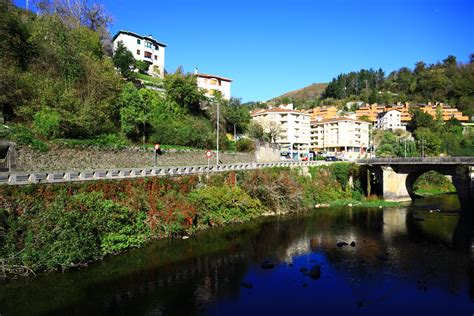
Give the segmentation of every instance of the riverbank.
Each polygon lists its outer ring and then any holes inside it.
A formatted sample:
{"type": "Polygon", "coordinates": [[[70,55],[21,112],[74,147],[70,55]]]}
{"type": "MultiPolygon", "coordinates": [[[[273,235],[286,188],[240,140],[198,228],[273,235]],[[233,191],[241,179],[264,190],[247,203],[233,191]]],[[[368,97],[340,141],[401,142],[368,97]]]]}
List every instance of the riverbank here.
{"type": "Polygon", "coordinates": [[[264,215],[297,213],[312,209],[318,204],[340,202],[361,206],[373,207],[394,205],[364,198],[358,178],[358,166],[347,163],[338,163],[328,166],[309,167],[309,176],[300,169],[280,168],[218,174],[207,178],[203,176],[192,176],[169,178],[154,178],[45,185],[36,185],[16,187],[0,186],[0,195],[4,197],[0,203],[0,278],[6,279],[44,271],[63,270],[85,266],[89,263],[131,248],[140,247],[154,239],[188,236],[207,228],[238,222],[246,222],[264,215]],[[356,179],[350,186],[350,178],[356,179]]]}
{"type": "Polygon", "coordinates": [[[441,174],[434,171],[430,171],[421,175],[417,180],[414,186],[414,191],[416,195],[422,196],[426,196],[446,194],[455,193],[456,189],[452,183],[452,181],[445,176],[441,174]]]}

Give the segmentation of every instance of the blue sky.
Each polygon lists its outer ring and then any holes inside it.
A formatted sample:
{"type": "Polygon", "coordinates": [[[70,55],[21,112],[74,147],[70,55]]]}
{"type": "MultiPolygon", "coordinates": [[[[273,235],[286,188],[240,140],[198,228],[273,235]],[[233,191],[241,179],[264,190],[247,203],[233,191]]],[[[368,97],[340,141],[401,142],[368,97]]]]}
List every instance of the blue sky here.
{"type": "MultiPolygon", "coordinates": [[[[457,56],[459,61],[467,61],[470,54],[474,52],[474,1],[468,0],[240,0],[99,0],[115,18],[111,33],[124,29],[146,35],[150,34],[168,45],[166,53],[166,70],[173,71],[181,64],[189,73],[196,67],[202,72],[233,78],[232,95],[247,101],[257,100],[262,101],[316,82],[327,82],[339,74],[363,68],[382,68],[388,73],[403,66],[413,67],[415,62],[422,60],[428,63],[433,63],[443,59],[450,54],[457,56]]],[[[19,5],[26,1],[16,0],[19,5]]]]}

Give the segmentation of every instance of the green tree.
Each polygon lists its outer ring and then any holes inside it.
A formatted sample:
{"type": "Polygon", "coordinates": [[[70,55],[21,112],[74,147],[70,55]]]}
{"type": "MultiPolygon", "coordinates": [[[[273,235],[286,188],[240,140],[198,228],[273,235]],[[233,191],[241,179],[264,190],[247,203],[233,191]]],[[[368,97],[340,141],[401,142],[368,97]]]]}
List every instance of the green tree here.
{"type": "Polygon", "coordinates": [[[119,98],[120,106],[121,128],[123,133],[128,136],[135,139],[141,135],[143,144],[146,142],[147,126],[150,122],[153,111],[158,105],[158,98],[154,91],[144,89],[138,90],[133,84],[129,83],[124,86],[124,88],[119,98]]]}
{"type": "Polygon", "coordinates": [[[249,124],[248,131],[248,135],[251,139],[256,140],[263,140],[264,132],[263,127],[258,123],[254,121],[253,121],[249,124]]]}
{"type": "Polygon", "coordinates": [[[412,131],[415,131],[419,128],[433,128],[435,124],[432,116],[418,108],[411,108],[409,111],[412,117],[411,122],[410,120],[409,126],[412,131]]]}
{"type": "Polygon", "coordinates": [[[164,84],[166,91],[166,95],[167,99],[179,105],[191,114],[202,114],[201,106],[201,102],[205,101],[206,99],[204,92],[199,89],[197,85],[197,81],[195,76],[191,74],[184,74],[182,69],[180,66],[174,74],[165,75],[164,84]]]}
{"type": "Polygon", "coordinates": [[[424,154],[424,156],[438,156],[441,151],[441,139],[438,134],[434,132],[430,129],[426,127],[421,127],[416,130],[415,135],[415,139],[417,140],[418,150],[419,152],[424,154]]]}
{"type": "Polygon", "coordinates": [[[233,133],[235,128],[237,133],[241,134],[245,132],[249,123],[251,118],[249,112],[247,108],[240,105],[240,100],[232,97],[228,104],[225,115],[226,115],[226,128],[228,132],[233,133]]]}
{"type": "Polygon", "coordinates": [[[114,64],[119,70],[122,75],[129,80],[134,78],[135,74],[133,70],[137,62],[130,51],[125,47],[122,41],[119,41],[115,50],[113,57],[114,64]]]}
{"type": "Polygon", "coordinates": [[[138,69],[139,72],[143,74],[148,74],[149,66],[150,68],[150,63],[149,63],[145,61],[144,61],[139,60],[135,61],[135,68],[138,69]]]}

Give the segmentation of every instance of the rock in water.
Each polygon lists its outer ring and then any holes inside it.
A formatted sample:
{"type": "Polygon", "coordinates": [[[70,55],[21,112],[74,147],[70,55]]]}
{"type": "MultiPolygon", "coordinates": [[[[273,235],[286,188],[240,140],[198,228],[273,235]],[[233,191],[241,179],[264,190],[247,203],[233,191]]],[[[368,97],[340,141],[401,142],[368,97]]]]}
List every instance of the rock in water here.
{"type": "Polygon", "coordinates": [[[253,288],[253,284],[252,284],[248,282],[243,281],[243,282],[240,283],[240,284],[242,287],[250,289],[253,288]]]}
{"type": "Polygon", "coordinates": [[[321,267],[320,265],[316,265],[312,267],[308,274],[313,279],[319,279],[321,274],[321,267]]]}
{"type": "Polygon", "coordinates": [[[275,264],[267,260],[266,260],[261,264],[261,268],[266,269],[273,269],[275,266],[275,264]]]}
{"type": "Polygon", "coordinates": [[[356,245],[356,244],[353,240],[350,244],[351,247],[355,247],[356,245]]]}
{"type": "Polygon", "coordinates": [[[345,242],[339,242],[335,245],[337,245],[337,247],[342,248],[343,246],[347,246],[349,244],[345,242]]]}
{"type": "Polygon", "coordinates": [[[305,267],[303,267],[299,269],[299,271],[306,275],[308,273],[308,269],[305,267]]]}
{"type": "Polygon", "coordinates": [[[377,255],[376,258],[381,261],[388,261],[388,257],[387,256],[382,254],[383,255],[377,255]]]}

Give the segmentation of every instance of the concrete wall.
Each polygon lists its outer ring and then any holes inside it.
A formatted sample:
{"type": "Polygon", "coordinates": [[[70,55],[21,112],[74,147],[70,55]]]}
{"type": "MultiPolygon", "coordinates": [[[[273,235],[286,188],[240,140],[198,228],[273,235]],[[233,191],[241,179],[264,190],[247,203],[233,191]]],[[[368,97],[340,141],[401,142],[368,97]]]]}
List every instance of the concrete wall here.
{"type": "MultiPolygon", "coordinates": [[[[20,146],[16,148],[16,171],[34,171],[77,170],[104,169],[115,168],[139,168],[149,166],[153,166],[153,150],[146,151],[141,149],[110,150],[76,149],[71,148],[51,147],[49,151],[43,153],[32,149],[27,146],[20,146]]],[[[158,166],[197,165],[207,165],[206,151],[204,150],[174,152],[165,150],[162,156],[158,156],[158,166]]],[[[255,153],[223,153],[219,152],[219,159],[225,164],[240,162],[255,162],[255,153]]],[[[215,155],[211,159],[211,164],[216,164],[215,155]]]]}
{"type": "Polygon", "coordinates": [[[390,201],[411,201],[411,197],[407,190],[406,182],[408,174],[395,172],[391,167],[382,167],[383,173],[383,196],[385,200],[390,201]]]}
{"type": "Polygon", "coordinates": [[[257,142],[256,146],[256,150],[255,154],[257,163],[258,162],[272,162],[279,161],[280,159],[280,151],[278,147],[279,146],[271,146],[273,145],[267,143],[263,144],[258,144],[257,142]]]}

